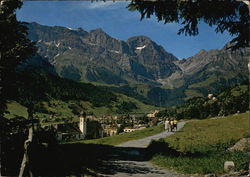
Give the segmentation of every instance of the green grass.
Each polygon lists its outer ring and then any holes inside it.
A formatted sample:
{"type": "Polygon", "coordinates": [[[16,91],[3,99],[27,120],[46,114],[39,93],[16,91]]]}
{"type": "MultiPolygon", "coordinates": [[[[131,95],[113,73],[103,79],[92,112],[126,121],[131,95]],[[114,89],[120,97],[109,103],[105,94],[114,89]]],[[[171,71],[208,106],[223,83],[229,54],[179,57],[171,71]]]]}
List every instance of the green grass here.
{"type": "MultiPolygon", "coordinates": [[[[49,118],[50,120],[50,121],[54,122],[55,120],[50,119],[50,118],[52,114],[53,113],[57,115],[56,117],[60,119],[69,117],[78,118],[78,116],[74,115],[71,110],[71,109],[68,108],[69,103],[64,102],[59,100],[51,100],[48,102],[41,102],[41,103],[46,110],[52,112],[50,113],[35,112],[33,115],[41,120],[44,118],[49,118]]],[[[7,104],[7,109],[8,113],[5,114],[4,117],[9,118],[13,118],[16,116],[21,116],[26,118],[28,117],[27,108],[24,106],[15,101],[9,101],[7,104]]],[[[46,125],[46,122],[45,123],[46,125]]]]}
{"type": "Polygon", "coordinates": [[[190,84],[188,88],[199,88],[211,86],[209,85],[217,81],[218,80],[218,76],[217,76],[214,74],[213,74],[209,76],[210,77],[205,80],[197,83],[195,83],[191,85],[190,84]]]}
{"type": "Polygon", "coordinates": [[[27,108],[20,104],[14,101],[9,101],[7,104],[7,109],[8,113],[7,113],[3,116],[7,118],[12,118],[16,116],[21,116],[26,118],[28,117],[27,108]]]}
{"type": "Polygon", "coordinates": [[[248,89],[248,85],[242,85],[237,87],[236,87],[231,90],[231,94],[234,96],[238,96],[245,92],[247,92],[249,88],[248,89]]]}
{"type": "Polygon", "coordinates": [[[75,142],[72,143],[78,143],[95,144],[113,145],[117,145],[128,141],[133,140],[140,139],[145,137],[154,135],[163,131],[164,131],[163,125],[159,125],[161,126],[155,126],[148,128],[147,128],[140,130],[134,132],[121,134],[108,137],[101,138],[99,139],[87,140],[75,142]]]}
{"type": "Polygon", "coordinates": [[[123,102],[123,101],[135,103],[135,104],[137,107],[137,109],[135,109],[129,112],[129,114],[145,114],[161,108],[150,105],[145,104],[141,102],[134,98],[126,96],[126,95],[118,93],[115,93],[117,97],[118,98],[116,102],[114,103],[109,107],[103,107],[105,106],[99,107],[94,107],[90,105],[86,105],[87,112],[93,112],[93,114],[97,116],[110,115],[118,115],[117,111],[116,113],[117,108],[116,106],[123,102]]]}
{"type": "Polygon", "coordinates": [[[116,96],[117,94],[120,104],[122,101],[131,102],[132,102],[136,104],[137,108],[138,109],[132,110],[130,114],[146,114],[152,112],[152,111],[161,109],[163,108],[152,106],[153,105],[148,105],[141,102],[134,98],[126,96],[127,95],[117,93],[116,96]]]}
{"type": "Polygon", "coordinates": [[[59,100],[51,100],[47,102],[44,101],[40,103],[45,111],[46,109],[46,112],[35,112],[34,116],[40,119],[42,124],[48,124],[47,120],[48,121],[51,123],[53,122],[57,122],[61,121],[62,122],[64,118],[67,118],[78,119],[78,116],[77,116],[73,114],[71,109],[68,106],[72,103],[70,102],[66,102],[59,100]],[[56,115],[53,117],[52,119],[52,115],[56,115]],[[46,121],[43,120],[47,119],[46,120],[46,121]]]}
{"type": "Polygon", "coordinates": [[[163,146],[167,147],[161,152],[157,152],[153,155],[152,162],[163,167],[174,169],[186,173],[199,173],[203,174],[210,173],[223,173],[223,165],[225,161],[231,160],[235,162],[236,166],[236,170],[244,169],[247,168],[249,160],[246,152],[230,152],[226,150],[230,147],[241,138],[249,136],[249,113],[244,113],[242,114],[229,116],[224,118],[214,119],[199,120],[195,120],[187,122],[184,128],[179,132],[171,136],[167,137],[161,142],[156,142],[151,145],[151,147],[156,146],[163,146]]]}
{"type": "MultiPolygon", "coordinates": [[[[124,101],[127,101],[135,103],[137,107],[138,108],[133,110],[128,114],[146,114],[160,108],[154,106],[148,105],[145,104],[135,99],[122,94],[117,93],[118,98],[116,102],[112,103],[111,106],[107,106],[95,107],[90,102],[86,101],[75,101],[73,100],[69,101],[65,101],[52,99],[49,101],[43,101],[39,103],[41,108],[44,111],[35,112],[35,116],[41,120],[45,118],[49,119],[49,121],[55,121],[50,119],[51,115],[54,114],[56,119],[68,118],[70,117],[77,120],[78,116],[74,114],[73,115],[72,109],[68,108],[72,104],[79,104],[83,107],[81,108],[88,113],[92,113],[97,117],[101,116],[112,115],[118,115],[117,111],[116,113],[117,107],[115,107],[124,101]]],[[[6,113],[5,116],[7,118],[12,118],[16,116],[16,115],[24,117],[28,117],[27,110],[28,109],[17,102],[13,101],[9,101],[7,105],[9,113],[6,113]]]]}
{"type": "Polygon", "coordinates": [[[168,80],[167,84],[162,86],[162,88],[167,89],[176,89],[181,87],[184,86],[185,82],[185,80],[183,79],[178,78],[178,79],[171,80],[170,83],[168,80]]]}
{"type": "Polygon", "coordinates": [[[196,90],[190,89],[186,89],[185,92],[186,97],[185,100],[187,100],[194,97],[203,97],[204,95],[198,91],[196,90]]]}
{"type": "Polygon", "coordinates": [[[200,174],[204,174],[213,173],[222,174],[223,172],[223,166],[225,161],[234,161],[236,166],[236,170],[238,171],[242,169],[246,169],[248,165],[248,158],[246,153],[242,152],[235,152],[231,153],[214,153],[208,154],[206,157],[205,155],[201,156],[192,156],[184,155],[176,157],[177,156],[161,155],[159,154],[154,156],[152,160],[151,161],[155,164],[169,169],[173,169],[182,172],[192,174],[196,173],[200,174]]]}
{"type": "Polygon", "coordinates": [[[202,152],[204,147],[207,146],[208,148],[216,144],[221,143],[226,143],[232,141],[236,141],[243,137],[246,137],[249,133],[249,113],[244,113],[237,115],[233,115],[223,118],[216,119],[194,120],[187,122],[185,126],[182,130],[173,135],[166,138],[166,141],[175,149],[177,149],[182,152],[198,152],[196,151],[202,152]]]}
{"type": "Polygon", "coordinates": [[[147,97],[148,92],[150,91],[150,87],[146,84],[141,84],[135,83],[137,84],[131,84],[131,87],[137,90],[136,91],[136,92],[141,95],[145,97],[147,97]]]}

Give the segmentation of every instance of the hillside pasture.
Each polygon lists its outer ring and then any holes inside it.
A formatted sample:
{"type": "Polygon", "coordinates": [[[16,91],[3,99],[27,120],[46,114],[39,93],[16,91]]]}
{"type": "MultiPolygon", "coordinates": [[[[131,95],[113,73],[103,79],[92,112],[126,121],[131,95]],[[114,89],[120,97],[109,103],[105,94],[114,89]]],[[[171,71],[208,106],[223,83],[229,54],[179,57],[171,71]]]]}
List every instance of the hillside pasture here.
{"type": "Polygon", "coordinates": [[[234,161],[236,166],[236,170],[247,169],[249,160],[249,158],[246,152],[242,151],[229,152],[228,149],[230,147],[242,138],[249,136],[249,113],[245,113],[241,114],[237,114],[226,117],[221,117],[203,120],[194,120],[187,122],[184,128],[173,135],[152,143],[149,147],[150,154],[152,155],[152,162],[163,167],[187,173],[198,173],[202,174],[211,173],[223,173],[223,166],[225,161],[234,161]]]}

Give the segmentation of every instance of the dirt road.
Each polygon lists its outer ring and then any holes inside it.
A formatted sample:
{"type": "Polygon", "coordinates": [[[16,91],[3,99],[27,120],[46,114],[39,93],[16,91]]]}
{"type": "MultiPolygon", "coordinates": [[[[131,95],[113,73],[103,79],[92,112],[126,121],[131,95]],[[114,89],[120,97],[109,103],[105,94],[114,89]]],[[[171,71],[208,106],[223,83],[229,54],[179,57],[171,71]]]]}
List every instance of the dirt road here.
{"type": "MultiPolygon", "coordinates": [[[[102,171],[107,171],[107,173],[98,174],[101,176],[127,177],[182,177],[186,177],[187,175],[180,174],[176,172],[164,169],[156,166],[149,162],[149,160],[146,156],[146,148],[152,140],[157,140],[173,134],[175,132],[170,132],[164,131],[164,132],[138,140],[129,141],[116,146],[115,151],[112,158],[104,163],[105,164],[102,169],[102,171]]],[[[178,131],[184,126],[185,122],[180,122],[178,125],[178,131]]]]}

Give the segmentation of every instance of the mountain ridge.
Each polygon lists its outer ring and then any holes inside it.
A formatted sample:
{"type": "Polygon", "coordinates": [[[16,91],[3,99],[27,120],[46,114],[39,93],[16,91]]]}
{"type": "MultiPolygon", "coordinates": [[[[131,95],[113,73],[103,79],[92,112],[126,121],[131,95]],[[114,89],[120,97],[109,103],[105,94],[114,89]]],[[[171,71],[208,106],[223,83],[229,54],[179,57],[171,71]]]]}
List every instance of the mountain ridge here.
{"type": "Polygon", "coordinates": [[[74,50],[78,49],[78,55],[73,58],[80,57],[81,61],[88,60],[88,61],[110,70],[114,73],[122,74],[127,73],[134,73],[132,74],[125,74],[124,77],[136,80],[140,80],[140,78],[135,78],[134,75],[138,76],[138,75],[147,80],[153,80],[161,75],[168,75],[173,72],[171,69],[174,65],[170,67],[171,63],[167,61],[168,59],[173,60],[178,60],[173,55],[168,53],[160,46],[155,43],[150,39],[144,36],[138,36],[129,38],[127,41],[118,40],[111,37],[101,29],[91,30],[89,33],[85,32],[76,36],[77,32],[66,28],[62,29],[61,33],[65,35],[55,34],[61,28],[57,27],[50,27],[50,33],[55,35],[47,42],[47,35],[44,35],[43,30],[44,26],[39,26],[36,24],[31,23],[29,26],[29,37],[30,39],[39,41],[38,48],[41,49],[45,49],[54,51],[54,53],[42,50],[38,51],[41,55],[50,58],[49,60],[52,64],[56,63],[56,58],[57,58],[64,53],[65,54],[70,50],[74,50]],[[71,40],[66,37],[63,38],[68,40],[66,41],[59,37],[70,35],[71,40]],[[141,43],[148,45],[143,48],[139,49],[141,43]],[[162,59],[158,63],[153,60],[156,58],[162,59]],[[39,31],[34,32],[34,25],[37,30],[39,31]],[[144,58],[152,58],[151,60],[147,60],[144,58]],[[165,69],[170,70],[167,73],[165,69]],[[68,44],[68,48],[64,47],[68,44]],[[139,74],[135,72],[139,70],[139,74]],[[37,36],[41,38],[38,40],[37,36]],[[157,70],[160,72],[153,72],[157,70]],[[113,60],[111,64],[110,60],[113,60]],[[144,65],[148,65],[145,68],[144,65]],[[36,34],[34,38],[34,33],[36,34]]]}
{"type": "Polygon", "coordinates": [[[149,38],[145,36],[138,36],[130,37],[125,41],[113,38],[99,28],[88,32],[80,28],[74,30],[63,27],[51,27],[40,25],[36,23],[31,23],[28,25],[29,31],[29,37],[32,41],[37,40],[38,52],[40,56],[49,62],[60,76],[82,82],[91,82],[121,86],[126,85],[139,94],[147,98],[153,99],[153,104],[163,105],[176,104],[172,99],[178,100],[182,102],[191,97],[204,95],[236,84],[248,79],[247,58],[250,54],[248,49],[240,49],[234,52],[230,49],[226,49],[227,45],[221,49],[215,49],[207,51],[203,49],[195,55],[186,59],[180,60],[172,54],[168,52],[161,46],[157,44],[149,38]],[[175,92],[179,93],[174,98],[175,92]],[[140,87],[144,84],[145,88],[140,87]]]}

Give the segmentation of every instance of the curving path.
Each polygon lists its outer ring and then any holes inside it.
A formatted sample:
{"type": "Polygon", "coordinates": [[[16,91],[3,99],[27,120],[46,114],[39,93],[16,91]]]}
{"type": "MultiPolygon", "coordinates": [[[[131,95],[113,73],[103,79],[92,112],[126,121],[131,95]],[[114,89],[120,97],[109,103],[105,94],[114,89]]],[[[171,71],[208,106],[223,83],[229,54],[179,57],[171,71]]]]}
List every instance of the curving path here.
{"type": "MultiPolygon", "coordinates": [[[[158,134],[144,138],[142,139],[129,141],[121,144],[117,145],[117,147],[128,147],[141,148],[145,148],[149,145],[152,140],[157,140],[161,138],[165,138],[167,136],[174,134],[174,132],[169,132],[165,131],[163,132],[162,132],[158,134]]],[[[179,130],[184,127],[185,122],[179,122],[178,125],[178,130],[179,130]]]]}
{"type": "MultiPolygon", "coordinates": [[[[188,175],[179,174],[179,173],[161,168],[156,166],[149,162],[145,156],[146,148],[152,140],[157,140],[161,138],[164,138],[174,133],[175,132],[170,132],[164,131],[164,132],[151,136],[142,139],[129,141],[115,146],[116,153],[113,154],[113,158],[104,162],[103,168],[109,171],[105,174],[100,174],[97,176],[102,176],[125,177],[178,177],[187,177],[188,175]]],[[[184,126],[185,122],[178,122],[178,131],[184,126]]]]}

